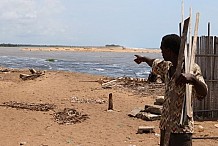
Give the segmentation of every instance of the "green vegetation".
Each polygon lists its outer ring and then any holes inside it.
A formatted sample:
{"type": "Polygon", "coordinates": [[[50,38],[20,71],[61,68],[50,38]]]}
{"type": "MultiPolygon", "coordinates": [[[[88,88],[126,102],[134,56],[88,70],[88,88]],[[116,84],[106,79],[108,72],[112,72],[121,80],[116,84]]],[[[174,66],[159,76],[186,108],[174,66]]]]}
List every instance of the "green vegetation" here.
{"type": "Polygon", "coordinates": [[[99,48],[106,47],[122,47],[124,46],[114,44],[110,44],[103,46],[78,46],[64,45],[40,45],[26,44],[18,44],[6,43],[2,43],[1,42],[0,47],[83,47],[87,48],[92,47],[90,48],[95,47],[99,47],[97,48],[101,47],[99,48]]]}
{"type": "Polygon", "coordinates": [[[55,62],[55,59],[53,59],[49,58],[51,59],[46,59],[46,61],[53,62],[55,62]]]}
{"type": "Polygon", "coordinates": [[[13,44],[9,43],[5,44],[7,43],[2,43],[1,45],[0,43],[0,47],[71,47],[69,46],[55,45],[38,45],[24,44],[13,44]]]}

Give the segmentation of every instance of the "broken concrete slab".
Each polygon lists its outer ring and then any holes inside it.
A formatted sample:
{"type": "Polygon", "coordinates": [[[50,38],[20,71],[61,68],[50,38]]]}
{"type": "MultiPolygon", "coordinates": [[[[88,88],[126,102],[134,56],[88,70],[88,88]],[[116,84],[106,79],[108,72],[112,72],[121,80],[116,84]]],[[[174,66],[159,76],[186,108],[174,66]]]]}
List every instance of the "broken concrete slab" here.
{"type": "Polygon", "coordinates": [[[145,110],[143,111],[148,112],[149,112],[153,114],[156,114],[161,115],[162,113],[163,106],[159,105],[145,105],[145,110]]]}
{"type": "Polygon", "coordinates": [[[157,96],[155,100],[154,105],[163,105],[164,101],[164,96],[157,96]]]}
{"type": "Polygon", "coordinates": [[[142,120],[151,121],[160,120],[161,116],[162,115],[158,115],[145,112],[141,112],[137,114],[136,117],[142,119],[142,120]]]}
{"type": "Polygon", "coordinates": [[[143,110],[145,109],[141,107],[138,107],[134,109],[129,113],[128,112],[128,116],[132,117],[136,117],[137,113],[138,114],[143,110]]]}

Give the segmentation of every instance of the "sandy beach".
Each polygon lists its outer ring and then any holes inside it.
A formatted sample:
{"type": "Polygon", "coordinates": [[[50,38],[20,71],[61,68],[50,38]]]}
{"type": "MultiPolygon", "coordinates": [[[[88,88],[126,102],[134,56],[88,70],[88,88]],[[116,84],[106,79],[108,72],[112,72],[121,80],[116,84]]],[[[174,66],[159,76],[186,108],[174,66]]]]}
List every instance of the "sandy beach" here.
{"type": "MultiPolygon", "coordinates": [[[[141,107],[143,108],[145,104],[153,104],[156,96],[163,94],[162,88],[153,88],[153,85],[145,82],[143,92],[139,92],[133,88],[135,86],[127,86],[121,85],[103,89],[102,85],[111,79],[106,77],[87,74],[69,72],[55,71],[46,71],[37,78],[24,80],[20,79],[20,74],[29,75],[30,71],[27,69],[18,70],[6,69],[1,69],[0,76],[0,124],[1,131],[0,136],[0,145],[9,146],[15,146],[19,145],[30,146],[102,146],[157,146],[159,142],[159,127],[158,129],[159,120],[153,121],[148,121],[128,116],[129,112],[136,108],[141,107]],[[58,115],[65,110],[69,110],[68,115],[78,114],[77,119],[70,123],[69,121],[61,122],[64,116],[59,115],[60,119],[57,119],[58,115]],[[154,133],[149,133],[137,134],[138,126],[155,126],[154,133]],[[113,110],[108,112],[108,98],[110,93],[112,93],[113,101],[113,110]],[[71,113],[75,110],[75,113],[71,113]]],[[[217,121],[195,121],[196,130],[194,136],[199,137],[209,136],[209,137],[218,135],[217,121]],[[199,129],[199,125],[204,128],[199,129]]],[[[196,139],[192,141],[194,146],[214,146],[218,144],[218,140],[208,139],[196,139]]]]}
{"type": "Polygon", "coordinates": [[[161,52],[160,49],[154,49],[138,48],[133,48],[117,47],[43,47],[45,48],[41,47],[41,48],[36,47],[33,47],[29,48],[24,48],[21,50],[26,51],[65,51],[82,52],[118,52],[125,53],[123,52],[136,53],[159,53],[161,52]]]}

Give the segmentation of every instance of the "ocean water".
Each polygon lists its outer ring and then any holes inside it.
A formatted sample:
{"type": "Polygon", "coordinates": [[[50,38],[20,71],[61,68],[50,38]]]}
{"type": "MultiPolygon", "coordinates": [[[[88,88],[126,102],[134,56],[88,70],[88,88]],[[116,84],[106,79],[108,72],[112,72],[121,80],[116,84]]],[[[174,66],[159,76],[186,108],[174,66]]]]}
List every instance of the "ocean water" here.
{"type": "MultiPolygon", "coordinates": [[[[48,52],[42,51],[23,51],[18,47],[0,47],[0,66],[10,68],[31,68],[43,70],[60,70],[65,71],[87,73],[91,74],[102,75],[112,77],[132,77],[147,78],[150,72],[151,68],[145,63],[139,65],[134,62],[135,56],[134,58],[135,53],[126,53],[104,52],[56,52],[52,51],[48,52]],[[54,59],[54,61],[48,61],[48,59],[54,59]]],[[[138,55],[147,56],[151,58],[162,58],[160,53],[137,53],[138,55]]]]}

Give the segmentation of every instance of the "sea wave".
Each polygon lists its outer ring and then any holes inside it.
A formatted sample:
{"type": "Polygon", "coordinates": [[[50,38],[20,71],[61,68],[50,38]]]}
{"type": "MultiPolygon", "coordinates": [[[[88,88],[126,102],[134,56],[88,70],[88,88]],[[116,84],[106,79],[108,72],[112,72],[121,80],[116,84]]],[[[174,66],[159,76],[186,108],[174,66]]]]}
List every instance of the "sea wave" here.
{"type": "MultiPolygon", "coordinates": [[[[133,53],[124,53],[102,52],[30,52],[23,52],[18,49],[11,49],[3,52],[0,56],[0,66],[11,68],[31,68],[43,70],[58,70],[76,72],[80,72],[101,75],[115,77],[125,76],[146,78],[150,72],[150,67],[146,63],[138,65],[133,61],[135,57],[133,53]]],[[[148,55],[152,58],[161,58],[160,54],[154,53],[153,55],[152,53],[148,54],[144,53],[139,55],[144,55],[144,56],[148,55]]],[[[3,50],[0,48],[0,55],[3,50]]]]}

